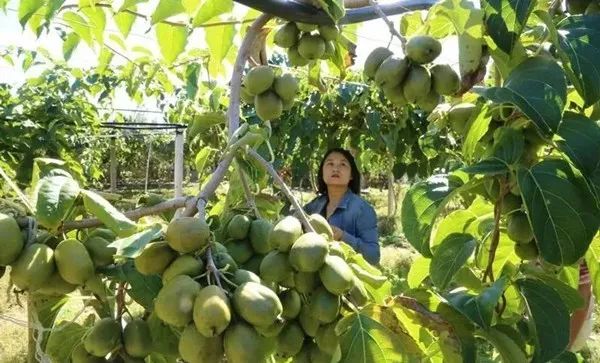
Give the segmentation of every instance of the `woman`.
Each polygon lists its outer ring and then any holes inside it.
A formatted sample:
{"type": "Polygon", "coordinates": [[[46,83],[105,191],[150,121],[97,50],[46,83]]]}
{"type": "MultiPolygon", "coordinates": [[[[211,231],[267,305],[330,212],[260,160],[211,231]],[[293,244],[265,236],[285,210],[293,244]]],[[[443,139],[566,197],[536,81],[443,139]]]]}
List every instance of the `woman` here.
{"type": "Polygon", "coordinates": [[[377,222],[375,211],[368,202],[359,196],[360,190],[360,174],[353,157],[346,149],[335,148],[328,151],[321,162],[318,173],[318,196],[304,207],[307,213],[311,214],[318,213],[325,217],[332,227],[334,234],[334,239],[345,242],[362,255],[370,263],[374,265],[379,264],[380,254],[380,248],[378,243],[377,222]]]}

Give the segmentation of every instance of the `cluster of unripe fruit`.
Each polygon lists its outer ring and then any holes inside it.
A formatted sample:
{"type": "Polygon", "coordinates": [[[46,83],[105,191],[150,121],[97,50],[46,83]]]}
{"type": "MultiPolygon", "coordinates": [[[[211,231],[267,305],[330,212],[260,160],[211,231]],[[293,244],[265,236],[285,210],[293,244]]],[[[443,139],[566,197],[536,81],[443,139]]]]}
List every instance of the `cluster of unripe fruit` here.
{"type": "Polygon", "coordinates": [[[335,43],[340,33],[339,28],[335,25],[322,25],[288,22],[278,28],[274,36],[274,43],[283,48],[287,48],[287,53],[290,65],[296,67],[306,66],[310,61],[321,59],[330,59],[335,53],[335,43]]]}
{"type": "MultiPolygon", "coordinates": [[[[526,212],[523,207],[523,201],[516,181],[512,181],[512,186],[509,192],[504,195],[502,199],[501,215],[505,216],[507,236],[515,243],[514,248],[515,254],[520,258],[524,260],[529,260],[537,258],[539,253],[534,237],[534,233],[526,212]]],[[[484,187],[489,198],[493,201],[497,201],[500,190],[499,182],[495,179],[490,179],[484,180],[484,187]]]]}
{"type": "Polygon", "coordinates": [[[292,106],[299,89],[298,80],[289,73],[278,75],[276,71],[270,66],[257,66],[248,71],[244,79],[241,89],[241,98],[245,103],[254,105],[257,116],[264,121],[272,120],[278,118],[284,110],[289,110],[292,106]]]}
{"type": "Polygon", "coordinates": [[[405,48],[405,57],[394,55],[388,48],[380,47],[373,50],[366,59],[363,71],[364,77],[368,80],[373,80],[381,89],[384,95],[392,104],[401,107],[407,104],[415,104],[424,111],[430,112],[439,104],[442,95],[454,95],[460,88],[460,79],[458,75],[449,65],[439,64],[430,64],[440,55],[442,48],[440,42],[429,36],[414,36],[407,41],[405,48]]]}
{"type": "Polygon", "coordinates": [[[225,355],[228,362],[261,362],[273,355],[284,358],[294,357],[295,362],[331,362],[333,355],[339,353],[339,338],[334,329],[337,321],[342,317],[342,295],[360,307],[370,299],[364,283],[379,287],[387,280],[374,269],[359,265],[361,258],[334,240],[331,228],[323,217],[317,214],[310,217],[311,224],[319,233],[304,231],[300,222],[293,216],[284,217],[274,225],[264,219],[256,219],[240,214],[233,217],[225,227],[223,244],[213,240],[208,225],[198,219],[182,218],[172,221],[166,230],[166,242],[149,243],[135,260],[135,267],[143,274],[161,274],[164,284],[155,299],[154,310],[157,317],[169,325],[183,330],[179,343],[179,353],[186,362],[220,362],[225,355]],[[214,282],[203,284],[207,266],[212,260],[220,273],[221,287],[214,282]],[[212,257],[208,259],[207,247],[212,257]]]}

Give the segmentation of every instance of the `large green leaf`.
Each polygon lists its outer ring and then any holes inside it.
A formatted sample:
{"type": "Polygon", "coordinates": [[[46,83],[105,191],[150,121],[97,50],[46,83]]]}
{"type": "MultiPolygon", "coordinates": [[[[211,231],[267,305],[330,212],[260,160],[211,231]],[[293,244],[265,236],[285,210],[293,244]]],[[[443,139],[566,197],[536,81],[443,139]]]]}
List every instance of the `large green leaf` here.
{"type": "Polygon", "coordinates": [[[90,25],[83,17],[76,13],[71,11],[67,11],[62,14],[62,18],[73,30],[78,36],[82,39],[91,47],[93,46],[92,34],[90,30],[90,25]]]}
{"type": "Polygon", "coordinates": [[[99,195],[89,190],[82,190],[85,208],[87,211],[95,216],[103,223],[120,237],[126,237],[136,232],[136,224],[119,211],[107,201],[99,195]]]}
{"type": "Polygon", "coordinates": [[[341,334],[340,341],[342,356],[342,363],[408,362],[413,361],[423,353],[390,307],[371,304],[359,312],[355,312],[343,318],[336,327],[336,333],[341,334]]]}
{"type": "Polygon", "coordinates": [[[128,12],[122,11],[116,14],[115,14],[113,18],[119,30],[125,39],[128,36],[136,19],[136,16],[128,12]]]}
{"type": "Polygon", "coordinates": [[[161,236],[161,231],[162,229],[160,224],[156,224],[151,227],[142,231],[121,239],[118,239],[108,245],[108,247],[115,247],[117,250],[115,255],[123,257],[134,258],[140,255],[145,245],[161,236]]]}
{"type": "Polygon", "coordinates": [[[528,360],[526,353],[520,345],[513,339],[511,335],[507,334],[504,330],[508,329],[513,335],[520,334],[509,326],[501,326],[505,329],[500,330],[495,326],[486,331],[479,331],[477,334],[481,336],[490,342],[498,352],[502,358],[502,361],[507,363],[512,362],[527,362],[528,360]]]}
{"type": "Polygon", "coordinates": [[[570,70],[569,74],[573,75],[572,80],[577,90],[584,100],[587,107],[600,100],[600,62],[597,61],[600,59],[600,15],[577,15],[566,17],[557,25],[558,35],[558,45],[568,58],[569,62],[563,62],[570,70]]]}
{"type": "Polygon", "coordinates": [[[482,5],[485,12],[485,22],[487,34],[491,37],[499,49],[510,55],[511,54],[516,41],[518,41],[520,35],[536,3],[535,1],[527,0],[483,0],[482,5]]]}
{"type": "Polygon", "coordinates": [[[63,43],[63,56],[65,61],[68,61],[71,57],[73,52],[76,48],[79,43],[80,39],[80,37],[74,32],[69,34],[63,43]]]}
{"type": "Polygon", "coordinates": [[[67,321],[63,321],[54,328],[49,336],[47,345],[46,352],[53,362],[70,362],[71,354],[76,347],[80,344],[82,344],[82,340],[84,336],[89,329],[76,323],[67,321]]]}
{"type": "Polygon", "coordinates": [[[193,19],[192,26],[196,27],[205,23],[213,18],[222,14],[230,13],[233,9],[233,0],[205,0],[200,7],[197,12],[193,19]]]}
{"type": "Polygon", "coordinates": [[[173,357],[179,356],[178,345],[179,338],[170,326],[160,320],[154,312],[150,314],[147,320],[149,326],[152,339],[152,350],[153,352],[167,356],[170,362],[173,357]]]}
{"type": "Polygon", "coordinates": [[[413,185],[407,193],[403,201],[401,211],[401,220],[404,233],[407,239],[418,252],[427,257],[432,257],[430,246],[430,236],[433,224],[445,202],[452,192],[452,190],[445,175],[435,175],[425,181],[419,182],[413,185]]]}
{"type": "Polygon", "coordinates": [[[488,131],[490,123],[492,119],[492,114],[489,110],[489,105],[480,105],[473,113],[466,127],[467,132],[464,140],[462,149],[464,157],[468,160],[475,159],[477,147],[479,142],[488,131]]]}
{"type": "Polygon", "coordinates": [[[37,187],[36,220],[44,227],[51,230],[58,228],[71,210],[80,191],[79,186],[73,179],[61,175],[44,177],[40,180],[37,187]]]}
{"type": "Polygon", "coordinates": [[[465,172],[471,174],[478,174],[490,176],[507,173],[509,171],[508,167],[505,162],[498,158],[492,157],[494,158],[488,158],[475,163],[465,167],[461,169],[465,172]]]}
{"type": "MultiPolygon", "coordinates": [[[[561,297],[567,307],[571,312],[584,307],[584,301],[578,290],[577,290],[566,283],[558,279],[551,273],[545,273],[536,268],[531,268],[527,270],[527,275],[530,277],[534,277],[540,280],[540,281],[554,289],[561,297]]],[[[526,269],[528,266],[525,266],[526,269]]]]}
{"type": "Polygon", "coordinates": [[[527,311],[530,321],[530,328],[535,340],[535,350],[532,362],[546,362],[562,353],[566,348],[569,342],[570,322],[569,312],[560,296],[554,289],[535,279],[530,279],[524,278],[516,281],[519,290],[527,305],[527,311]]]}
{"type": "Polygon", "coordinates": [[[589,270],[589,274],[592,286],[592,290],[597,301],[600,301],[600,234],[598,234],[593,240],[586,254],[585,259],[587,266],[589,270]]]}
{"type": "Polygon", "coordinates": [[[464,233],[453,233],[444,238],[440,245],[435,249],[430,266],[430,276],[432,281],[438,288],[442,290],[446,289],[454,276],[466,262],[472,254],[475,249],[477,242],[472,235],[464,233]]]}
{"type": "Polygon", "coordinates": [[[24,28],[27,23],[33,14],[35,14],[40,8],[44,6],[45,2],[44,0],[22,0],[19,2],[18,15],[19,21],[23,28],[24,28]]]}
{"type": "Polygon", "coordinates": [[[451,305],[453,306],[470,320],[482,328],[489,329],[491,325],[494,311],[498,301],[506,288],[507,282],[507,278],[503,277],[494,282],[491,286],[485,289],[478,295],[474,295],[461,291],[450,294],[447,298],[451,305]]]}
{"type": "Polygon", "coordinates": [[[429,276],[429,271],[431,259],[427,258],[423,256],[418,256],[412,263],[409,271],[407,277],[407,281],[409,288],[415,288],[419,287],[424,280],[429,276]]]}
{"type": "Polygon", "coordinates": [[[191,124],[188,128],[188,136],[190,140],[194,139],[197,135],[205,133],[210,127],[225,123],[227,119],[225,113],[221,111],[215,112],[206,112],[195,116],[191,124]]]}
{"type": "Polygon", "coordinates": [[[224,71],[222,63],[233,44],[233,40],[236,32],[235,28],[233,24],[226,24],[228,25],[210,27],[205,29],[205,38],[210,51],[209,72],[214,75],[218,74],[224,71]]]}
{"type": "Polygon", "coordinates": [[[135,268],[133,260],[129,260],[124,264],[115,266],[110,268],[104,269],[101,272],[111,279],[122,282],[126,282],[130,285],[126,293],[134,300],[146,309],[148,310],[152,310],[154,305],[154,300],[162,286],[162,281],[159,275],[151,275],[147,276],[140,273],[135,268]]]}
{"type": "Polygon", "coordinates": [[[530,170],[522,169],[518,170],[518,182],[529,218],[541,256],[548,262],[558,265],[568,265],[576,263],[585,253],[598,229],[599,224],[598,211],[593,203],[589,201],[593,199],[587,188],[581,175],[575,172],[566,161],[559,159],[545,160],[533,166],[530,170]]]}
{"type": "Polygon", "coordinates": [[[494,136],[495,140],[493,148],[493,153],[494,157],[501,160],[509,165],[514,165],[520,160],[525,144],[525,140],[522,132],[516,129],[509,127],[501,127],[495,131],[494,136]]]}
{"type": "Polygon", "coordinates": [[[517,66],[510,74],[506,80],[503,87],[492,87],[483,92],[484,96],[497,103],[511,103],[518,107],[525,115],[529,117],[541,132],[546,135],[552,135],[558,130],[566,102],[566,82],[563,70],[554,60],[546,57],[538,56],[526,60],[517,66]]]}
{"type": "Polygon", "coordinates": [[[181,0],[160,0],[154,12],[151,17],[151,24],[153,25],[172,16],[185,12],[185,9],[183,5],[181,0]]]}
{"type": "Polygon", "coordinates": [[[564,152],[587,180],[596,198],[597,205],[600,205],[600,152],[589,152],[592,150],[600,150],[600,125],[593,121],[582,115],[571,112],[565,112],[564,117],[558,132],[559,138],[556,139],[556,143],[562,152],[564,152]]]}
{"type": "Polygon", "coordinates": [[[87,7],[80,10],[86,15],[89,20],[91,31],[95,38],[98,44],[103,45],[104,43],[104,31],[106,24],[106,18],[103,7],[87,7]]]}
{"type": "Polygon", "coordinates": [[[156,35],[163,58],[167,64],[171,64],[181,52],[183,52],[187,43],[188,33],[184,27],[171,25],[164,23],[160,23],[155,26],[156,30],[156,35]]]}

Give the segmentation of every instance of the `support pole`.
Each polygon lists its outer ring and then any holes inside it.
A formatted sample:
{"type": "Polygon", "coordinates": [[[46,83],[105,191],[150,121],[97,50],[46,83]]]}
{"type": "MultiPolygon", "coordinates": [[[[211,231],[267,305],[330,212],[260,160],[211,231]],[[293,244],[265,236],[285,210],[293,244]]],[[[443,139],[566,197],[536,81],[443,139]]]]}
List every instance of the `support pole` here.
{"type": "Polygon", "coordinates": [[[116,193],[117,189],[117,168],[116,145],[116,138],[114,135],[110,140],[110,193],[116,193]]]}
{"type": "MultiPolygon", "coordinates": [[[[174,180],[174,186],[175,198],[183,196],[183,180],[184,158],[184,140],[185,130],[176,130],[175,141],[175,153],[174,180]]],[[[176,217],[178,217],[180,213],[179,209],[176,213],[176,217]]]]}

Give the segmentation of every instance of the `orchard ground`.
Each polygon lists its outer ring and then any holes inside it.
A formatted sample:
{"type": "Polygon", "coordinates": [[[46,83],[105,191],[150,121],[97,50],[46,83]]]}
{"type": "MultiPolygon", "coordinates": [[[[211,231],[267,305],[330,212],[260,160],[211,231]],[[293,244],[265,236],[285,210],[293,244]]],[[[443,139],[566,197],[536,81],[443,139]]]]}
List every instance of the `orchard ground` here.
{"type": "MultiPolygon", "coordinates": [[[[400,208],[405,191],[409,185],[402,185],[396,191],[397,214],[391,218],[387,217],[387,189],[369,188],[363,191],[363,195],[374,207],[378,217],[379,231],[379,240],[382,247],[381,252],[381,266],[383,270],[390,278],[393,284],[393,290],[395,294],[402,292],[407,287],[406,278],[412,262],[418,255],[404,237],[400,221],[400,208]]],[[[8,272],[0,280],[0,363],[25,363],[27,355],[27,323],[26,300],[22,298],[19,304],[8,288],[8,272]]],[[[598,304],[594,314],[595,322],[593,332],[583,353],[587,362],[600,362],[600,304],[598,304]]],[[[63,313],[61,319],[70,320],[76,318],[82,307],[82,301],[75,298],[63,313]]],[[[134,197],[140,192],[129,191],[122,194],[123,198],[120,202],[130,207],[136,203],[134,197]]],[[[314,193],[295,190],[295,195],[303,204],[314,198],[314,193]]],[[[198,189],[196,185],[190,185],[185,188],[185,195],[194,195],[198,189]]],[[[151,190],[151,192],[169,197],[173,192],[169,190],[151,190]]],[[[217,193],[224,191],[223,186],[217,193]]]]}

